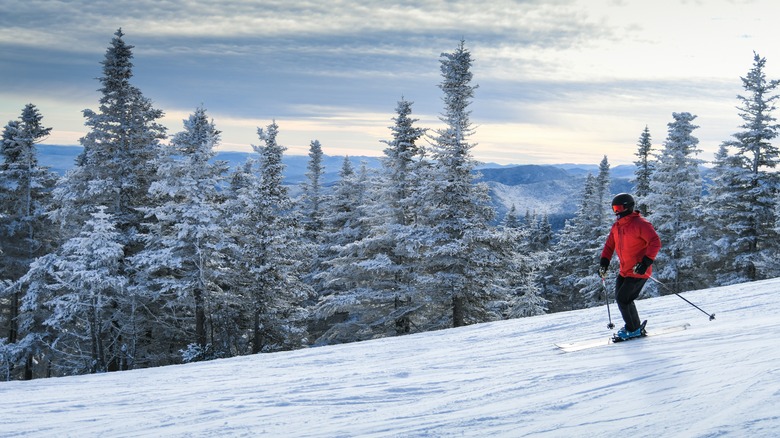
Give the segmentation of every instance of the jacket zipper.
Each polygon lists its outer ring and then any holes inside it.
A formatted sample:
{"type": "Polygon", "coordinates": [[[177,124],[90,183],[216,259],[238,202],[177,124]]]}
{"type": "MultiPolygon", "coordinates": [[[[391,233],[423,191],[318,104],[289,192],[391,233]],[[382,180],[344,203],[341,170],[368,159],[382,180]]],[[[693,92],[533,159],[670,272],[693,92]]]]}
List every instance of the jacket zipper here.
{"type": "Polygon", "coordinates": [[[617,254],[618,252],[618,258],[622,261],[624,261],[623,257],[624,241],[623,243],[624,232],[623,227],[618,222],[617,226],[618,242],[617,254]]]}

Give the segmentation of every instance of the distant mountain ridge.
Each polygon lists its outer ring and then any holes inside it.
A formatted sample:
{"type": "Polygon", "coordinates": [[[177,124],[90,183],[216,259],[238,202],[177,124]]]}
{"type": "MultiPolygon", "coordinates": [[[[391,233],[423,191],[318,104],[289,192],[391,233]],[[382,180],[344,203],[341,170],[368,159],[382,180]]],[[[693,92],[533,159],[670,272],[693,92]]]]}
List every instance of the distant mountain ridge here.
{"type": "MultiPolygon", "coordinates": [[[[488,182],[492,181],[507,185],[529,184],[547,181],[581,177],[589,173],[597,174],[599,165],[572,164],[550,165],[501,165],[493,163],[479,165],[478,170],[481,174],[480,181],[488,182]]],[[[59,174],[63,174],[74,166],[76,157],[82,150],[82,146],[38,144],[39,162],[59,174]]],[[[282,160],[287,167],[285,176],[287,184],[296,184],[305,181],[309,159],[308,155],[285,155],[282,160]]],[[[325,170],[325,181],[337,181],[345,156],[323,156],[323,166],[325,170]]],[[[217,153],[217,160],[227,161],[231,168],[243,164],[252,152],[222,151],[217,153]]],[[[369,156],[350,156],[350,161],[357,169],[364,162],[368,168],[376,169],[380,168],[382,158],[369,156]]],[[[634,167],[622,165],[611,169],[611,177],[616,178],[628,178],[633,175],[634,167]]]]}
{"type": "MultiPolygon", "coordinates": [[[[489,186],[493,204],[496,209],[498,222],[513,206],[521,217],[527,213],[548,216],[554,230],[562,227],[565,220],[572,217],[578,203],[578,197],[588,174],[598,174],[598,165],[579,165],[573,164],[551,165],[511,165],[483,164],[477,169],[480,175],[478,180],[485,183],[489,186]]],[[[82,146],[38,145],[40,163],[61,175],[74,166],[76,157],[82,150],[82,146]]],[[[290,185],[297,185],[305,181],[309,157],[304,155],[285,155],[282,162],[286,165],[285,174],[285,182],[290,185]]],[[[610,169],[612,180],[610,189],[612,193],[629,192],[633,189],[631,182],[635,167],[627,164],[610,169]]],[[[337,181],[345,156],[323,156],[323,166],[325,171],[322,184],[329,185],[337,181]]],[[[218,152],[216,158],[225,161],[233,168],[243,164],[252,153],[247,152],[225,151],[218,152]]],[[[356,170],[364,163],[370,169],[381,169],[381,157],[349,156],[350,161],[356,170]]]]}
{"type": "MultiPolygon", "coordinates": [[[[37,145],[39,162],[42,165],[61,175],[75,165],[75,160],[82,150],[81,146],[42,145],[37,145]]],[[[285,183],[293,185],[305,182],[309,157],[305,155],[301,156],[295,155],[285,155],[282,162],[286,165],[285,174],[285,183]]],[[[327,183],[337,181],[344,160],[344,156],[323,156],[323,163],[326,172],[322,179],[327,183]]],[[[255,153],[232,151],[219,151],[215,159],[227,162],[232,169],[246,162],[247,158],[255,153]]],[[[380,158],[363,156],[350,156],[350,161],[357,169],[364,161],[369,168],[377,168],[381,166],[380,158]]]]}

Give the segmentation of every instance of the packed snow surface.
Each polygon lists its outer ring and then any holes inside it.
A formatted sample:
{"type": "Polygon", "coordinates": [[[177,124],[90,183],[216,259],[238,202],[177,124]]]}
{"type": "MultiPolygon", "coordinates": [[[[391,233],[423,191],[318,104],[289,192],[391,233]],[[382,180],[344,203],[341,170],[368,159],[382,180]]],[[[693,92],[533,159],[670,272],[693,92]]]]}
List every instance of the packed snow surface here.
{"type": "MultiPolygon", "coordinates": [[[[556,350],[553,343],[608,336],[606,307],[513,320],[365,342],[118,373],[0,383],[0,436],[255,436],[294,437],[449,437],[453,436],[556,437],[656,436],[661,437],[777,437],[780,430],[780,278],[759,282],[684,293],[685,297],[717,317],[713,321],[675,295],[638,301],[640,316],[649,320],[648,328],[691,322],[689,330],[571,353],[556,350]]],[[[614,302],[611,307],[613,319],[618,314],[614,302]]]]}

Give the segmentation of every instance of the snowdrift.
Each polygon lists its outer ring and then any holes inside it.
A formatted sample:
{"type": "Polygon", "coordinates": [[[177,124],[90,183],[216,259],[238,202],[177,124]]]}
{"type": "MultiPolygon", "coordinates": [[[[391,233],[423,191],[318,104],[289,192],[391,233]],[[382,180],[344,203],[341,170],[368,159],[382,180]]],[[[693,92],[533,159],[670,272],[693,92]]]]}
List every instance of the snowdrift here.
{"type": "Polygon", "coordinates": [[[0,436],[258,436],[303,437],[395,437],[504,436],[508,437],[639,436],[688,437],[740,436],[759,437],[779,436],[780,424],[780,349],[776,338],[780,327],[780,278],[759,282],[684,293],[686,297],[718,318],[713,321],[674,295],[637,302],[641,317],[649,320],[648,327],[690,322],[692,327],[681,332],[571,353],[560,352],[552,343],[610,335],[605,307],[350,344],[119,373],[0,383],[0,436]]]}

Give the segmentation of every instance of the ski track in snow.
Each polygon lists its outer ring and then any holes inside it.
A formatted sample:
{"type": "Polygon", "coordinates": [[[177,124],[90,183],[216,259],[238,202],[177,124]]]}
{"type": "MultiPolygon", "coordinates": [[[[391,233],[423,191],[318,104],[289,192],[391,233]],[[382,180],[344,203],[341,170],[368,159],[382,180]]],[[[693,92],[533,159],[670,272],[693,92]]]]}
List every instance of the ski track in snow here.
{"type": "Polygon", "coordinates": [[[35,436],[82,437],[135,436],[424,437],[478,436],[534,437],[613,436],[712,437],[729,436],[776,437],[780,428],[780,349],[776,348],[780,309],[780,279],[684,293],[685,297],[717,316],[714,321],[675,296],[638,301],[640,316],[649,320],[648,327],[691,322],[689,330],[566,354],[554,347],[552,343],[610,336],[605,306],[582,310],[365,342],[118,373],[0,383],[0,437],[35,436]]]}

